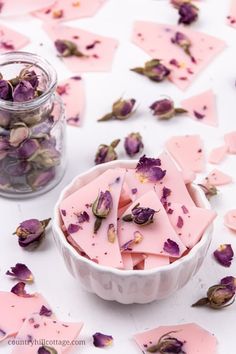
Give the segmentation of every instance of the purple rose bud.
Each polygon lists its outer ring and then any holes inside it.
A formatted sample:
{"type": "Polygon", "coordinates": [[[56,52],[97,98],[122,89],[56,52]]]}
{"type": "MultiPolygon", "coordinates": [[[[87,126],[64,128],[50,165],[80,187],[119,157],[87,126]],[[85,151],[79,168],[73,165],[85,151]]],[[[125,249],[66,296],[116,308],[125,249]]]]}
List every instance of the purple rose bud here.
{"type": "Polygon", "coordinates": [[[107,121],[113,118],[120,120],[125,120],[129,118],[134,112],[134,108],[136,101],[136,100],[132,98],[133,99],[124,100],[120,99],[113,104],[112,108],[112,112],[105,115],[101,118],[97,120],[100,122],[103,121],[107,121]]]}
{"type": "Polygon", "coordinates": [[[22,222],[16,230],[14,234],[18,235],[18,242],[21,247],[26,248],[29,246],[34,246],[34,247],[38,246],[40,242],[41,242],[45,235],[45,230],[49,223],[51,219],[49,219],[51,218],[40,221],[37,219],[30,219],[22,222]]]}
{"type": "Polygon", "coordinates": [[[144,155],[139,159],[139,161],[136,167],[136,173],[138,174],[139,178],[142,182],[154,182],[154,183],[163,179],[166,174],[166,171],[161,169],[161,167],[160,169],[161,163],[160,159],[149,158],[144,155]]]}
{"type": "Polygon", "coordinates": [[[52,310],[49,309],[45,306],[43,304],[40,310],[39,315],[42,316],[50,317],[52,314],[52,310]]]}
{"type": "Polygon", "coordinates": [[[157,82],[161,82],[165,80],[170,75],[170,71],[167,67],[163,65],[159,59],[153,59],[150,61],[146,62],[144,68],[140,67],[134,68],[130,70],[133,71],[139,74],[143,75],[147,77],[151,80],[157,82]]]}
{"type": "Polygon", "coordinates": [[[149,108],[152,110],[154,116],[158,116],[156,117],[160,120],[168,120],[175,116],[176,115],[186,113],[187,111],[181,108],[176,108],[174,107],[174,103],[171,99],[165,98],[164,98],[154,102],[149,108]]]}
{"type": "Polygon", "coordinates": [[[106,335],[98,332],[93,335],[93,344],[95,347],[102,348],[110,346],[113,344],[113,337],[110,335],[106,335]]]}
{"type": "Polygon", "coordinates": [[[86,57],[86,55],[85,55],[79,51],[77,46],[76,43],[73,42],[68,40],[61,40],[59,39],[55,41],[54,44],[60,56],[65,57],[70,57],[74,56],[79,57],[86,57]]]}
{"type": "Polygon", "coordinates": [[[183,347],[185,343],[186,342],[183,342],[174,337],[170,336],[173,333],[177,333],[174,331],[167,333],[160,337],[157,344],[151,346],[146,349],[147,352],[152,353],[171,354],[176,354],[174,353],[181,354],[185,354],[184,348],[183,347]]]}
{"type": "Polygon", "coordinates": [[[0,160],[4,159],[6,156],[10,147],[8,139],[3,136],[0,136],[0,160]]]}
{"type": "Polygon", "coordinates": [[[131,157],[135,156],[135,155],[141,151],[144,147],[142,140],[142,136],[138,133],[130,133],[125,139],[124,145],[126,153],[131,157]]]}
{"type": "Polygon", "coordinates": [[[12,89],[8,82],[5,80],[0,80],[0,99],[7,100],[12,100],[12,89]]]}
{"type": "Polygon", "coordinates": [[[109,214],[112,208],[113,204],[112,196],[110,192],[108,190],[104,192],[101,191],[93,204],[92,208],[93,214],[97,217],[102,218],[106,218],[109,214]]]}
{"type": "Polygon", "coordinates": [[[29,82],[25,80],[23,80],[19,82],[19,83],[15,88],[13,92],[13,101],[16,102],[25,102],[31,100],[35,97],[35,90],[29,82]]]}
{"type": "Polygon", "coordinates": [[[28,81],[35,90],[36,90],[39,84],[39,81],[38,76],[34,70],[23,69],[23,70],[20,75],[21,79],[28,81]]]}
{"type": "Polygon", "coordinates": [[[222,279],[221,278],[220,285],[227,285],[227,286],[232,288],[235,292],[236,290],[236,278],[232,276],[228,276],[226,277],[222,279]]]}
{"type": "Polygon", "coordinates": [[[11,292],[20,297],[34,297],[34,294],[28,294],[25,289],[25,285],[27,285],[23,282],[18,282],[11,290],[11,292]]]}
{"type": "Polygon", "coordinates": [[[14,125],[10,132],[10,135],[9,142],[11,146],[15,147],[19,146],[22,142],[28,138],[29,134],[29,129],[24,123],[20,123],[15,125],[14,125]]]}
{"type": "Polygon", "coordinates": [[[156,211],[150,208],[144,208],[139,206],[139,204],[138,204],[132,209],[131,214],[128,214],[123,217],[123,221],[131,222],[131,221],[135,223],[135,224],[142,225],[142,226],[147,225],[151,223],[153,223],[154,216],[156,213],[156,211]]]}
{"type": "Polygon", "coordinates": [[[37,152],[39,147],[38,141],[35,139],[31,139],[27,140],[22,144],[18,150],[18,155],[20,159],[27,159],[29,158],[37,152]]]}
{"type": "Polygon", "coordinates": [[[55,348],[47,346],[42,346],[38,348],[37,354],[58,354],[57,350],[55,348]]]}
{"type": "Polygon", "coordinates": [[[6,276],[7,275],[11,276],[23,282],[32,282],[34,281],[34,277],[32,273],[29,269],[25,264],[18,263],[13,267],[11,267],[11,270],[6,272],[6,276]]]}
{"type": "Polygon", "coordinates": [[[196,6],[189,2],[183,2],[180,6],[178,11],[180,16],[178,23],[180,24],[189,25],[190,25],[198,19],[198,14],[199,10],[196,6]]]}
{"type": "Polygon", "coordinates": [[[55,168],[49,168],[51,169],[43,170],[37,170],[32,172],[27,175],[27,181],[33,190],[43,187],[52,181],[55,177],[55,168]]]}
{"type": "Polygon", "coordinates": [[[120,139],[116,139],[118,140],[114,140],[110,145],[107,145],[103,144],[99,145],[98,150],[95,157],[95,163],[96,165],[115,160],[118,158],[117,154],[115,150],[120,141],[120,139]]]}
{"type": "Polygon", "coordinates": [[[180,252],[180,250],[178,244],[174,241],[170,239],[166,239],[168,240],[164,243],[163,250],[173,256],[179,256],[180,252]]]}
{"type": "Polygon", "coordinates": [[[234,253],[232,248],[230,244],[222,244],[224,245],[220,245],[220,247],[216,250],[213,252],[214,256],[217,261],[217,262],[226,267],[230,267],[231,265],[232,260],[234,256],[234,253]]]}
{"type": "Polygon", "coordinates": [[[52,146],[48,148],[44,149],[42,145],[41,144],[41,149],[38,145],[37,148],[37,153],[30,158],[30,161],[32,161],[39,167],[50,168],[56,166],[60,163],[60,157],[61,157],[60,153],[56,148],[52,146]]]}

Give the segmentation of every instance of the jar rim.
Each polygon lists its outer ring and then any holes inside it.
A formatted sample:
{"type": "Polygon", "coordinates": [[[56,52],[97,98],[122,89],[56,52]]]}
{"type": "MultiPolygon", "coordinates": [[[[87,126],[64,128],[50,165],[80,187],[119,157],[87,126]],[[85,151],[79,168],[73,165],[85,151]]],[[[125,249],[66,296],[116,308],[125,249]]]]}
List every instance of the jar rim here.
{"type": "Polygon", "coordinates": [[[49,80],[49,84],[46,90],[42,94],[42,95],[31,100],[23,102],[15,102],[4,100],[0,98],[0,106],[5,109],[14,111],[19,110],[26,110],[34,109],[39,106],[46,102],[54,92],[56,88],[57,82],[57,75],[56,71],[52,65],[43,57],[37,54],[23,51],[11,51],[13,52],[0,53],[0,68],[5,65],[16,63],[18,64],[23,63],[28,64],[32,64],[36,66],[42,70],[47,76],[49,80]]]}

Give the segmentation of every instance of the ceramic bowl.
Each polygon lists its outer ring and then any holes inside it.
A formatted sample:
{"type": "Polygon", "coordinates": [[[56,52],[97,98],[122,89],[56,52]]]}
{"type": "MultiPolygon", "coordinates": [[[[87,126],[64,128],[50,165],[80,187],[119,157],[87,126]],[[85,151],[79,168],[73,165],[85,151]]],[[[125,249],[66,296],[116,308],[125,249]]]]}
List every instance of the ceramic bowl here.
{"type": "MultiPolygon", "coordinates": [[[[79,175],[62,191],[54,209],[53,228],[53,233],[55,242],[64,260],[66,267],[73,276],[76,281],[80,282],[85,289],[93,293],[106,300],[114,300],[120,303],[126,304],[137,303],[147,303],[165,298],[173,294],[187,284],[190,279],[197,273],[203,262],[211,242],[213,226],[209,226],[203,235],[201,239],[188,254],[171,264],[154,269],[148,270],[121,270],[97,264],[89,260],[77,253],[75,249],[68,243],[64,234],[61,229],[61,219],[59,211],[60,202],[78,189],[91,181],[109,168],[115,168],[120,167],[129,168],[133,168],[137,165],[137,161],[132,161],[120,160],[96,166],[86,172],[79,175]]],[[[190,193],[197,206],[209,209],[210,205],[201,189],[196,184],[190,184],[188,187],[190,193]]]]}

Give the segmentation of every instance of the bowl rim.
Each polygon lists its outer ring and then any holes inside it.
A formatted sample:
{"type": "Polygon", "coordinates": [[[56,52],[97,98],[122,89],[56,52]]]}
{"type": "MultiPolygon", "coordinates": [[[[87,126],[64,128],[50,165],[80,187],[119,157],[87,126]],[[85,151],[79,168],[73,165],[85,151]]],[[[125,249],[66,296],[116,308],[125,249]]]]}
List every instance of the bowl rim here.
{"type": "MultiPolygon", "coordinates": [[[[173,263],[156,268],[144,270],[124,270],[98,264],[80,255],[71,244],[67,241],[65,236],[60,227],[60,216],[59,206],[65,195],[68,191],[80,178],[84,178],[94,172],[104,171],[110,168],[131,168],[136,166],[139,160],[130,160],[124,159],[122,160],[117,160],[94,166],[86,171],[74,177],[70,183],[63,188],[54,207],[52,225],[54,235],[54,239],[57,236],[63,245],[77,260],[86,264],[95,270],[101,272],[105,272],[119,276],[123,276],[127,277],[135,275],[141,277],[147,275],[153,275],[159,272],[165,272],[171,270],[191,261],[206,242],[211,238],[212,224],[208,226],[201,238],[201,240],[190,250],[188,254],[178,259],[173,263]]],[[[190,183],[191,187],[198,193],[205,209],[211,209],[210,204],[201,188],[194,183],[190,183]]]]}

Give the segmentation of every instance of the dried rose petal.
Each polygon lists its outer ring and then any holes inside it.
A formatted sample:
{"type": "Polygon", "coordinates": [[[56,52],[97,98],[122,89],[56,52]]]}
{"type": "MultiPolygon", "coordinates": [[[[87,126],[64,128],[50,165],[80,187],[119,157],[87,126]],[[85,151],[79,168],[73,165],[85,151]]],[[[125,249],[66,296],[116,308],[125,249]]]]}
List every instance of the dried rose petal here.
{"type": "Polygon", "coordinates": [[[221,278],[220,285],[227,285],[227,286],[232,288],[235,292],[236,290],[236,278],[232,276],[226,276],[228,277],[224,277],[222,280],[221,278]]]}
{"type": "Polygon", "coordinates": [[[178,217],[177,226],[178,228],[182,228],[184,224],[183,218],[180,216],[178,217]]]}
{"type": "Polygon", "coordinates": [[[52,314],[52,310],[49,309],[45,306],[43,304],[40,310],[39,315],[42,316],[50,317],[52,314]]]}
{"type": "Polygon", "coordinates": [[[45,235],[45,230],[49,223],[51,219],[50,218],[45,220],[40,221],[37,219],[30,219],[22,222],[16,230],[15,234],[19,237],[18,242],[21,247],[26,248],[29,246],[34,246],[34,247],[38,246],[41,241],[45,235]]]}
{"type": "Polygon", "coordinates": [[[38,348],[37,354],[58,354],[57,350],[55,348],[47,346],[42,346],[38,348]]]}
{"type": "Polygon", "coordinates": [[[113,337],[110,335],[106,335],[98,332],[93,335],[93,344],[95,347],[102,348],[110,346],[113,344],[113,337]]]}
{"type": "Polygon", "coordinates": [[[160,169],[161,163],[160,159],[149,158],[144,155],[139,159],[139,161],[136,167],[136,172],[139,176],[139,177],[142,181],[155,182],[159,181],[165,177],[167,171],[160,169]]]}
{"type": "Polygon", "coordinates": [[[33,274],[32,273],[26,265],[19,263],[18,263],[13,267],[11,267],[11,271],[7,271],[6,274],[7,275],[14,277],[24,282],[33,282],[34,278],[33,274]]]}
{"type": "Polygon", "coordinates": [[[164,244],[163,250],[173,256],[179,256],[180,250],[178,244],[174,241],[170,239],[167,239],[167,240],[164,244]]]}
{"type": "Polygon", "coordinates": [[[34,294],[28,294],[25,289],[25,285],[27,285],[23,282],[18,282],[11,290],[11,292],[20,297],[34,297],[34,294]]]}
{"type": "Polygon", "coordinates": [[[79,224],[80,223],[89,222],[90,218],[88,213],[85,211],[79,213],[75,213],[78,219],[79,224]]]}
{"type": "Polygon", "coordinates": [[[145,76],[149,78],[151,80],[157,82],[161,82],[165,80],[170,75],[170,71],[167,67],[162,64],[160,59],[153,59],[147,62],[146,62],[144,67],[139,67],[131,69],[131,71],[132,71],[145,76]]]}
{"type": "Polygon", "coordinates": [[[112,112],[107,114],[98,120],[99,122],[103,121],[107,121],[113,118],[120,120],[124,120],[129,118],[133,113],[134,112],[134,108],[136,101],[136,100],[132,98],[127,100],[124,100],[120,98],[120,99],[115,102],[112,106],[112,112]]]}
{"type": "Polygon", "coordinates": [[[171,194],[171,190],[168,188],[164,186],[162,190],[162,193],[161,202],[163,205],[166,210],[168,207],[168,203],[167,199],[171,194]]]}
{"type": "Polygon", "coordinates": [[[220,247],[216,250],[215,250],[213,254],[214,254],[215,259],[222,265],[226,267],[230,267],[232,260],[234,256],[234,253],[231,245],[229,244],[222,244],[224,245],[220,245],[220,247]]]}
{"type": "Polygon", "coordinates": [[[124,145],[126,153],[131,157],[135,156],[135,155],[141,151],[144,147],[142,140],[142,136],[138,133],[130,133],[125,139],[124,145]]]}
{"type": "Polygon", "coordinates": [[[95,157],[95,164],[101,164],[107,162],[116,160],[118,157],[116,152],[115,149],[120,142],[120,139],[116,139],[109,145],[107,145],[103,144],[99,145],[98,150],[95,157]]]}
{"type": "Polygon", "coordinates": [[[72,234],[78,232],[81,228],[81,226],[76,224],[69,224],[68,229],[67,228],[68,233],[72,234]]]}
{"type": "Polygon", "coordinates": [[[29,81],[23,80],[19,82],[19,83],[15,88],[13,92],[13,101],[16,102],[25,102],[31,100],[35,97],[35,90],[29,81]]]}
{"type": "Polygon", "coordinates": [[[174,337],[170,336],[171,334],[176,333],[176,331],[172,331],[161,336],[156,345],[153,345],[147,348],[147,352],[151,353],[172,354],[178,353],[179,354],[187,354],[183,351],[183,347],[185,343],[186,342],[183,342],[174,337]]]}

